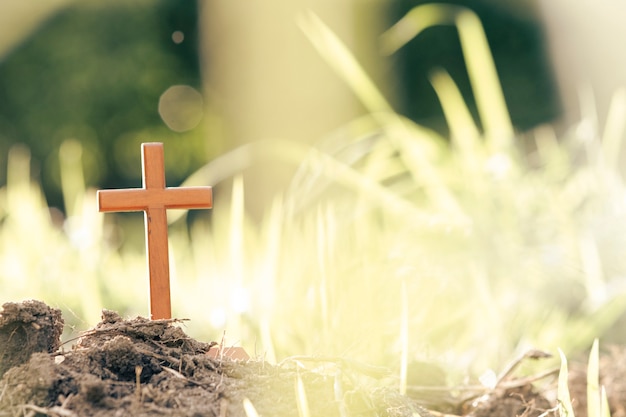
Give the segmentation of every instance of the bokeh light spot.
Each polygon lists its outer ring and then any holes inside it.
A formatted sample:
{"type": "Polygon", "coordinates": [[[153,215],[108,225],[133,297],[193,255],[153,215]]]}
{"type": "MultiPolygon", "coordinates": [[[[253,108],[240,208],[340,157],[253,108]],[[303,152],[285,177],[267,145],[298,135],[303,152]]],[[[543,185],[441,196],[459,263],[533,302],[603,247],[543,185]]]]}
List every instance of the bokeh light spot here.
{"type": "Polygon", "coordinates": [[[196,127],[202,118],[203,114],[203,99],[201,94],[195,89],[189,86],[183,85],[176,85],[170,87],[160,96],[158,109],[159,114],[166,125],[172,130],[178,132],[182,132],[190,130],[196,127]]]}
{"type": "Polygon", "coordinates": [[[176,44],[181,44],[184,40],[184,33],[181,31],[177,31],[179,30],[172,32],[172,41],[176,44]]]}

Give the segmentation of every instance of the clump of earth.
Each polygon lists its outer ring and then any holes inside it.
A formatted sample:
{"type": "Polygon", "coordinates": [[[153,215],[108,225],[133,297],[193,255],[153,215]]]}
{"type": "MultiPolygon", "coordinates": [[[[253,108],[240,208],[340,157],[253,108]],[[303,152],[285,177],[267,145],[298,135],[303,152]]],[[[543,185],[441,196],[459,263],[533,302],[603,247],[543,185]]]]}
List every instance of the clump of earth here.
{"type": "MultiPolygon", "coordinates": [[[[124,319],[112,311],[104,310],[101,322],[81,335],[69,349],[60,342],[64,323],[61,311],[38,301],[4,304],[0,313],[0,416],[109,417],[136,416],[242,417],[265,416],[310,416],[339,417],[356,416],[423,417],[461,415],[476,417],[533,417],[557,415],[557,405],[534,386],[531,379],[510,379],[500,386],[469,395],[461,389],[441,387],[409,386],[406,395],[399,395],[397,384],[385,369],[340,358],[297,357],[274,366],[260,359],[238,360],[223,355],[207,354],[215,344],[195,340],[184,333],[178,320],[124,319]],[[329,366],[304,366],[312,364],[329,366]]],[[[626,369],[626,360],[614,357],[609,365],[604,361],[603,370],[617,370],[622,375],[602,377],[622,387],[626,369]]],[[[621,400],[611,399],[613,416],[624,417],[626,392],[621,392],[621,400]]],[[[576,415],[585,417],[584,406],[576,415]]],[[[585,387],[584,379],[578,385],[585,387]]]]}

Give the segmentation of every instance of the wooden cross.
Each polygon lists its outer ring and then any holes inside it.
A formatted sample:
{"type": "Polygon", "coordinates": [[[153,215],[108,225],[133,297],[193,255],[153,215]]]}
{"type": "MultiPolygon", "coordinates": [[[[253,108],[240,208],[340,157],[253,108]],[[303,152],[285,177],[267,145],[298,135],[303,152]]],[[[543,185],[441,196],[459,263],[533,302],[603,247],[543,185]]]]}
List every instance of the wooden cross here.
{"type": "Polygon", "coordinates": [[[98,210],[102,212],[144,211],[146,238],[146,246],[150,283],[150,319],[171,319],[171,309],[169,275],[168,239],[166,209],[195,209],[212,207],[212,192],[211,187],[200,187],[166,188],[165,183],[163,143],[142,143],[143,188],[112,190],[101,190],[97,192],[98,210]]]}

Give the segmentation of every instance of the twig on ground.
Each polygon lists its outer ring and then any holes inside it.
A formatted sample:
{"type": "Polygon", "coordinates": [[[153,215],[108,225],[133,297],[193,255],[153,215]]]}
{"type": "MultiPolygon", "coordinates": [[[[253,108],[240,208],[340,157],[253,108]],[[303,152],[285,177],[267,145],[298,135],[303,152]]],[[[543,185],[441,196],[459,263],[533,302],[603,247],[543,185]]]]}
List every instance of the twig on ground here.
{"type": "Polygon", "coordinates": [[[531,349],[518,356],[508,363],[498,377],[495,387],[499,387],[507,379],[508,379],[522,362],[527,359],[535,359],[533,360],[548,358],[553,356],[549,353],[535,349],[531,349]]]}
{"type": "Polygon", "coordinates": [[[26,404],[21,406],[23,409],[33,411],[37,413],[43,414],[47,416],[56,417],[79,417],[75,413],[70,410],[65,409],[57,406],[49,408],[45,408],[41,407],[31,404],[26,404]]]}
{"type": "Polygon", "coordinates": [[[300,356],[291,356],[281,361],[278,365],[280,367],[289,362],[325,362],[334,363],[338,366],[344,369],[349,369],[373,378],[378,379],[391,375],[391,371],[387,368],[363,363],[354,360],[337,357],[322,357],[300,356]]]}
{"type": "Polygon", "coordinates": [[[149,327],[166,324],[179,323],[183,323],[191,320],[186,318],[181,319],[177,318],[170,319],[160,319],[148,321],[132,322],[119,322],[122,324],[114,323],[106,323],[104,328],[98,328],[90,329],[73,338],[64,341],[61,345],[62,346],[85,337],[108,333],[127,333],[131,329],[145,327],[149,327]]]}

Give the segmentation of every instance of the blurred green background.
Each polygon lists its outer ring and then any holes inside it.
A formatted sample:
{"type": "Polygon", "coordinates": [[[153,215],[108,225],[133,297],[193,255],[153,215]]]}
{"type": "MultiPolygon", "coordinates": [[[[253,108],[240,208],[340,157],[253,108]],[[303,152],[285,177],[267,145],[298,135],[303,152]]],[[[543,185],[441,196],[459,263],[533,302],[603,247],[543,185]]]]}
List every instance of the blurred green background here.
{"type": "MultiPolygon", "coordinates": [[[[225,149],[273,135],[310,142],[360,112],[344,91],[332,93],[336,80],[326,86],[314,86],[327,80],[310,71],[328,72],[294,25],[295,18],[306,4],[263,6],[264,13],[239,5],[222,6],[219,2],[205,2],[202,12],[195,0],[179,2],[152,0],[133,2],[92,0],[87,2],[61,2],[37,25],[1,53],[0,78],[0,184],[6,182],[6,154],[13,144],[24,143],[31,151],[36,176],[41,181],[49,204],[64,210],[57,154],[62,141],[73,139],[81,142],[86,184],[105,188],[134,186],[138,183],[137,151],[140,142],[164,141],[173,162],[167,168],[168,181],[175,185],[225,149]],[[345,108],[331,111],[317,107],[299,109],[296,104],[307,99],[329,102],[340,96],[345,108]],[[158,110],[168,98],[174,101],[169,118],[191,118],[178,127],[170,128],[158,110]],[[167,89],[173,86],[189,86],[206,98],[184,95],[167,89]],[[293,46],[283,46],[284,38],[298,37],[293,46]],[[313,87],[331,90],[322,95],[309,91],[313,87]],[[288,108],[295,114],[296,122],[283,113],[288,108]],[[273,114],[255,116],[263,107],[273,114]],[[338,114],[333,118],[319,114],[323,112],[338,114]],[[273,11],[284,11],[282,16],[268,14],[273,11]],[[205,42],[201,45],[201,33],[205,33],[205,42]],[[291,95],[301,96],[294,103],[291,95]],[[310,66],[311,58],[319,61],[310,66]]],[[[447,133],[442,110],[427,77],[435,66],[447,68],[458,84],[475,117],[476,110],[456,30],[450,26],[433,27],[390,59],[379,54],[377,36],[414,6],[425,2],[407,1],[371,2],[317,6],[324,14],[337,8],[337,30],[346,34],[365,61],[370,62],[382,85],[397,104],[397,110],[422,124],[447,133]]],[[[525,130],[556,118],[559,109],[544,45],[539,17],[531,3],[519,1],[503,6],[496,2],[475,0],[472,5],[483,21],[492,46],[515,126],[525,130]]],[[[22,12],[14,5],[16,16],[3,30],[11,33],[11,25],[20,26],[25,14],[45,14],[43,5],[22,12]]],[[[271,181],[285,182],[271,176],[261,188],[271,187],[271,181]]],[[[10,15],[12,2],[6,2],[6,13],[10,15]]]]}
{"type": "MultiPolygon", "coordinates": [[[[204,137],[200,121],[171,130],[159,114],[159,102],[171,86],[188,85],[200,94],[202,90],[199,63],[197,6],[195,2],[142,1],[130,3],[120,1],[108,2],[91,1],[71,3],[60,7],[9,51],[4,52],[0,68],[0,148],[3,156],[0,181],[6,181],[6,157],[8,149],[16,143],[25,144],[31,151],[37,177],[41,180],[49,203],[63,209],[57,152],[62,142],[69,139],[78,140],[83,146],[83,160],[87,185],[104,187],[136,186],[140,173],[136,168],[138,145],[146,141],[160,141],[168,143],[168,153],[175,153],[176,163],[167,167],[170,181],[178,183],[211,157],[211,145],[204,137]]],[[[184,112],[185,102],[181,101],[176,111],[184,112]]],[[[201,101],[195,104],[200,115],[203,110],[201,101]]],[[[214,156],[218,146],[213,145],[212,151],[214,156]]],[[[18,18],[11,24],[20,25],[18,18]]]]}
{"type": "MultiPolygon", "coordinates": [[[[0,302],[37,298],[64,309],[68,333],[94,326],[102,308],[116,309],[125,315],[148,314],[142,214],[102,215],[95,208],[95,188],[140,187],[140,142],[164,141],[167,185],[213,185],[215,190],[214,210],[171,214],[170,227],[173,308],[175,316],[192,318],[186,328],[193,337],[215,340],[223,335],[273,362],[294,354],[345,356],[406,371],[408,363],[426,360],[445,364],[452,382],[503,366],[512,356],[532,346],[576,352],[588,347],[595,336],[618,342],[623,338],[626,214],[620,169],[626,96],[618,87],[604,112],[582,91],[579,114],[568,113],[572,103],[562,101],[568,86],[555,52],[554,15],[546,14],[545,2],[479,0],[430,6],[418,1],[276,1],[271,4],[233,1],[55,1],[34,5],[12,0],[0,6],[0,302]],[[493,55],[484,54],[483,27],[493,55]],[[400,48],[393,54],[383,53],[385,44],[400,48]]],[[[399,372],[400,385],[407,383],[407,372],[399,372]]]]}

